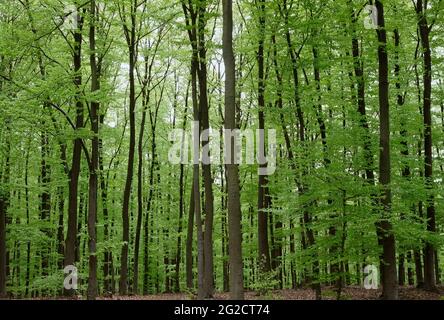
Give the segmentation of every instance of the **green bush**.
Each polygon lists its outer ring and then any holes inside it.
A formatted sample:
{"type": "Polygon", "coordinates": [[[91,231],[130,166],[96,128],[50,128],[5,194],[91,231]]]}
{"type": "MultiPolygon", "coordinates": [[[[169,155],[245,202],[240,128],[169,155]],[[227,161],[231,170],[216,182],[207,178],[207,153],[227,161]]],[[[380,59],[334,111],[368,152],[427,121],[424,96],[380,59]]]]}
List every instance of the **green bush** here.
{"type": "Polygon", "coordinates": [[[272,290],[278,286],[280,282],[279,283],[278,277],[279,269],[275,269],[270,271],[264,272],[259,272],[259,273],[255,280],[256,281],[251,284],[251,288],[256,291],[261,296],[269,296],[271,290],[272,290]]]}

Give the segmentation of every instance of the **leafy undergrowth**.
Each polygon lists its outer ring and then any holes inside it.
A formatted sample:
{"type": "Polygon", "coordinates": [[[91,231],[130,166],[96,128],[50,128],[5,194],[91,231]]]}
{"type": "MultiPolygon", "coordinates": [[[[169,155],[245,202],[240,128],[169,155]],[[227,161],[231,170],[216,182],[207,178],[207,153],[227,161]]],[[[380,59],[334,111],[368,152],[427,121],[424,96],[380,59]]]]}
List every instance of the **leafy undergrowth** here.
{"type": "MultiPolygon", "coordinates": [[[[313,290],[309,289],[298,289],[294,290],[286,289],[284,290],[275,290],[264,296],[260,296],[255,292],[249,291],[245,293],[245,300],[314,300],[315,296],[313,290]]],[[[100,297],[101,300],[188,300],[196,298],[186,293],[164,293],[162,294],[139,296],[140,295],[124,296],[100,297]]],[[[429,292],[412,287],[404,287],[400,289],[399,295],[402,300],[444,300],[444,288],[440,288],[441,293],[437,293],[429,292]]],[[[381,294],[381,290],[369,290],[359,287],[347,287],[342,290],[341,300],[378,300],[381,294]]],[[[332,288],[323,288],[323,300],[336,300],[336,294],[332,288]]],[[[229,293],[215,293],[214,299],[221,300],[225,300],[229,299],[229,293]]]]}
{"type": "MultiPolygon", "coordinates": [[[[304,288],[294,290],[288,289],[270,291],[266,296],[261,296],[253,291],[249,291],[245,292],[245,300],[315,300],[315,295],[313,290],[304,288]]],[[[98,300],[192,300],[197,298],[189,293],[161,293],[163,294],[141,295],[135,295],[121,296],[117,295],[104,297],[98,297],[98,300]]],[[[430,292],[412,287],[402,287],[399,291],[400,300],[444,300],[444,287],[440,287],[438,292],[430,292]]],[[[350,286],[342,289],[341,300],[379,300],[381,295],[381,290],[367,290],[361,287],[350,286]]],[[[336,293],[332,287],[324,287],[322,291],[322,300],[336,300],[336,293]]],[[[34,298],[34,300],[45,300],[53,299],[62,300],[69,299],[82,300],[86,297],[77,296],[73,298],[59,297],[46,297],[34,298]]],[[[214,300],[229,300],[229,293],[217,292],[214,296],[214,300]]]]}

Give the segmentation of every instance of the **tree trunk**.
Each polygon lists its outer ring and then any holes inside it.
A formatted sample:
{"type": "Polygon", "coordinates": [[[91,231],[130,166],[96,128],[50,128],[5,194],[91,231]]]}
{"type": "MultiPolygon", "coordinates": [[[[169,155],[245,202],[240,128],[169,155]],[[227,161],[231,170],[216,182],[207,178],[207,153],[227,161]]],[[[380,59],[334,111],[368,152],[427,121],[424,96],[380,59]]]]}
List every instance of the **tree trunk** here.
{"type": "MultiPolygon", "coordinates": [[[[421,45],[423,49],[423,64],[424,68],[423,73],[423,110],[424,132],[424,176],[428,199],[426,205],[427,232],[436,233],[435,212],[433,190],[433,174],[432,167],[433,163],[432,146],[432,127],[431,104],[432,76],[432,69],[431,50],[429,40],[429,36],[431,28],[428,24],[426,12],[427,1],[418,0],[416,4],[416,11],[418,18],[418,25],[421,41],[421,45]]],[[[424,251],[424,289],[436,291],[436,284],[434,255],[435,249],[430,241],[426,241],[424,251]]]]}
{"type": "MultiPolygon", "coordinates": [[[[30,210],[29,205],[30,207],[29,192],[29,156],[30,150],[28,149],[25,160],[25,177],[24,181],[25,187],[25,191],[26,213],[26,223],[29,228],[30,225],[30,210]]],[[[27,244],[26,264],[25,285],[25,297],[29,297],[30,272],[31,256],[31,241],[28,239],[27,244]]],[[[0,202],[0,215],[2,208],[0,202]]],[[[0,237],[4,233],[0,232],[0,237]]],[[[63,256],[64,251],[60,252],[63,256]]],[[[63,232],[61,236],[63,241],[63,232]]],[[[63,269],[63,260],[61,266],[63,269]]],[[[0,245],[1,247],[1,240],[0,245]]],[[[0,253],[1,255],[1,248],[0,253]]],[[[1,266],[0,269],[1,271],[1,266]]]]}
{"type": "MultiPolygon", "coordinates": [[[[39,196],[40,200],[40,220],[42,221],[42,225],[41,232],[48,238],[47,242],[51,237],[49,225],[51,208],[51,197],[49,189],[50,187],[50,166],[46,159],[49,157],[49,139],[47,131],[42,131],[41,136],[41,158],[40,183],[42,190],[39,196]]],[[[50,249],[50,246],[40,250],[42,272],[42,276],[47,276],[48,274],[50,249]]],[[[42,123],[43,128],[45,125],[45,120],[42,123]]],[[[43,109],[47,111],[47,105],[43,109]]]]}
{"type": "MultiPolygon", "coordinates": [[[[235,150],[234,140],[230,138],[231,141],[226,141],[226,134],[225,137],[225,155],[227,155],[227,146],[230,150],[231,159],[225,159],[230,163],[226,163],[228,200],[227,204],[229,223],[229,251],[230,273],[230,298],[237,300],[244,299],[243,283],[242,248],[241,244],[242,242],[240,196],[239,176],[238,167],[234,162],[235,150]]],[[[233,41],[232,37],[233,27],[232,0],[223,0],[223,55],[226,75],[225,80],[225,132],[236,129],[235,110],[235,81],[235,61],[233,51],[233,41]]]]}
{"type": "Polygon", "coordinates": [[[146,118],[146,112],[148,107],[150,91],[145,87],[149,85],[151,78],[151,71],[151,67],[152,66],[148,67],[148,61],[146,56],[145,59],[144,63],[145,69],[145,80],[144,87],[142,92],[143,100],[143,106],[142,117],[139,130],[138,147],[138,157],[137,180],[137,211],[138,209],[135,241],[134,258],[133,290],[133,294],[138,294],[139,290],[138,280],[139,278],[139,253],[141,229],[142,224],[143,212],[143,141],[145,128],[146,118]]]}
{"type": "MultiPolygon", "coordinates": [[[[103,216],[104,224],[104,240],[107,244],[110,239],[110,227],[108,205],[108,185],[106,180],[105,182],[105,177],[103,161],[103,156],[104,156],[102,139],[99,136],[99,163],[101,199],[102,205],[103,216]]],[[[114,292],[110,277],[112,272],[112,253],[109,247],[109,243],[104,248],[103,275],[104,287],[103,289],[105,294],[108,295],[114,292]]],[[[104,121],[104,115],[100,115],[100,125],[103,125],[104,121]]]]}
{"type": "Polygon", "coordinates": [[[134,294],[138,294],[139,290],[138,288],[139,270],[139,257],[140,239],[142,222],[143,212],[143,140],[144,130],[146,118],[146,107],[143,108],[142,118],[139,131],[138,152],[138,158],[137,181],[138,181],[137,188],[137,211],[138,209],[137,218],[136,230],[135,241],[134,258],[133,291],[134,294]]]}
{"type": "MultiPolygon", "coordinates": [[[[186,274],[187,288],[190,289],[194,287],[193,284],[193,238],[194,224],[195,204],[196,202],[195,197],[194,174],[194,166],[193,169],[193,182],[191,183],[190,202],[188,221],[187,228],[186,253],[186,274]]],[[[192,95],[193,114],[193,118],[196,118],[197,99],[196,76],[196,71],[197,65],[195,61],[195,54],[193,54],[190,71],[191,75],[192,95]]],[[[193,153],[193,163],[195,161],[193,153]]]]}
{"type": "Polygon", "coordinates": [[[407,273],[408,285],[412,286],[414,285],[414,281],[413,270],[411,266],[413,262],[412,252],[410,249],[407,253],[407,265],[408,263],[407,269],[407,273]]]}
{"type": "MultiPolygon", "coordinates": [[[[264,174],[259,174],[258,181],[258,249],[258,262],[261,272],[267,272],[271,270],[270,256],[270,252],[268,240],[268,225],[266,200],[266,196],[265,192],[267,183],[267,178],[264,174]]],[[[257,55],[258,73],[258,112],[259,130],[264,131],[265,123],[264,111],[265,107],[265,86],[264,63],[265,13],[265,0],[259,0],[259,39],[257,55]]],[[[258,144],[260,158],[260,168],[266,168],[267,166],[265,159],[265,134],[260,133],[258,144]]]]}
{"type": "MultiPolygon", "coordinates": [[[[195,7],[190,3],[188,5],[182,0],[182,7],[184,12],[186,25],[188,29],[188,35],[192,50],[191,72],[192,82],[193,120],[200,125],[193,129],[193,139],[194,143],[193,148],[193,168],[194,208],[196,217],[197,233],[198,269],[198,298],[212,297],[214,289],[212,236],[213,228],[213,197],[211,173],[211,167],[208,160],[202,164],[202,175],[204,182],[204,201],[202,205],[205,212],[205,235],[203,234],[200,197],[199,177],[195,175],[199,173],[199,139],[201,131],[209,128],[207,88],[206,46],[205,48],[206,1],[199,1],[195,7]],[[197,90],[197,76],[199,81],[199,97],[197,90]]],[[[209,142],[202,140],[202,156],[208,147],[209,142]]]]}
{"type": "MultiPolygon", "coordinates": [[[[82,142],[80,138],[74,140],[71,169],[69,173],[69,187],[68,210],[68,219],[64,266],[74,265],[76,259],[77,231],[77,218],[78,196],[78,184],[80,172],[81,160],[81,148],[82,142]]],[[[81,68],[81,53],[82,35],[83,19],[79,13],[77,16],[77,28],[74,34],[74,51],[73,55],[74,71],[74,84],[76,88],[76,120],[75,127],[77,131],[84,127],[84,108],[81,96],[81,91],[82,79],[80,70],[81,68]]],[[[74,290],[65,290],[65,295],[69,296],[74,294],[74,290]]],[[[77,8],[76,11],[79,12],[81,8],[77,8]]]]}
{"type": "MultiPolygon", "coordinates": [[[[97,273],[96,236],[96,229],[98,193],[98,180],[99,158],[99,102],[95,99],[90,102],[90,112],[91,130],[94,135],[92,139],[92,147],[89,177],[89,191],[88,214],[88,232],[89,266],[88,283],[87,296],[88,300],[93,300],[98,296],[97,273]]],[[[91,93],[93,94],[100,89],[100,76],[97,68],[95,39],[96,17],[96,7],[95,0],[91,0],[90,9],[90,24],[89,33],[90,57],[91,79],[91,93]]]]}
{"type": "Polygon", "coordinates": [[[416,285],[418,288],[422,288],[424,287],[424,283],[423,270],[421,258],[422,255],[420,250],[414,250],[415,273],[416,281],[416,285]]]}
{"type": "Polygon", "coordinates": [[[121,262],[119,288],[120,295],[126,295],[128,292],[128,258],[129,234],[129,208],[134,166],[135,142],[135,109],[136,105],[135,82],[135,78],[134,71],[136,59],[136,16],[135,12],[136,8],[136,4],[134,2],[131,6],[131,20],[130,31],[125,26],[127,42],[129,53],[129,115],[130,137],[128,155],[127,172],[123,198],[122,210],[123,244],[121,251],[121,262]]]}
{"type": "MultiPolygon", "coordinates": [[[[7,193],[9,188],[4,188],[3,179],[1,172],[0,173],[0,232],[0,299],[6,298],[7,292],[7,254],[6,235],[6,231],[7,199],[7,193]]],[[[25,182],[26,187],[27,185],[28,163],[26,161],[25,182]]],[[[0,92],[2,88],[2,82],[0,79],[0,92]]],[[[8,132],[9,130],[8,122],[6,128],[8,132]]],[[[26,188],[26,195],[28,195],[28,188],[26,188]]],[[[7,161],[6,166],[9,166],[9,161],[7,161]]],[[[26,211],[29,217],[29,210],[26,211]]],[[[27,155],[27,161],[28,161],[28,154],[27,155]]],[[[10,170],[7,167],[6,170],[10,170]]],[[[28,207],[29,202],[27,202],[28,207]]],[[[1,63],[0,67],[2,67],[1,63]]]]}
{"type": "Polygon", "coordinates": [[[156,139],[155,130],[152,130],[152,143],[151,148],[152,160],[150,165],[149,180],[149,186],[150,188],[147,203],[146,213],[144,221],[144,259],[143,266],[144,264],[143,279],[143,294],[148,294],[149,288],[149,226],[150,221],[149,217],[152,207],[152,203],[154,192],[154,168],[156,164],[156,139]]]}
{"type": "MultiPolygon", "coordinates": [[[[359,49],[359,43],[356,29],[357,15],[352,9],[351,11],[352,33],[352,50],[354,73],[356,79],[357,89],[357,98],[358,112],[360,116],[359,123],[360,126],[363,130],[363,148],[365,164],[365,181],[371,186],[375,186],[374,165],[374,161],[372,151],[372,139],[366,113],[365,89],[364,74],[364,68],[359,49]]],[[[376,232],[378,239],[378,245],[382,246],[382,237],[380,228],[376,225],[376,232]]],[[[380,276],[382,283],[384,278],[384,271],[382,259],[380,259],[380,276]]],[[[375,212],[378,204],[376,200],[372,200],[373,212],[375,212]]],[[[371,199],[377,199],[377,195],[372,192],[371,199]]],[[[352,83],[352,89],[355,87],[352,83]]]]}
{"type": "MultiPolygon", "coordinates": [[[[212,185],[211,165],[210,161],[203,161],[202,166],[202,173],[204,188],[204,214],[205,212],[204,225],[205,229],[203,242],[204,274],[203,284],[204,288],[204,298],[212,298],[214,293],[214,277],[213,254],[213,229],[214,207],[214,201],[212,185]]],[[[205,34],[206,14],[206,1],[201,1],[198,7],[198,56],[199,65],[198,69],[199,92],[199,106],[201,126],[202,130],[209,130],[209,124],[207,86],[207,70],[205,34]]],[[[202,158],[210,156],[209,147],[209,136],[207,141],[202,141],[202,158]]]]}
{"type": "Polygon", "coordinates": [[[192,253],[193,245],[193,241],[194,219],[194,187],[192,182],[191,186],[190,199],[190,204],[187,224],[187,228],[186,251],[186,276],[187,288],[190,289],[194,288],[193,281],[193,251],[192,253]]]}
{"type": "Polygon", "coordinates": [[[57,239],[57,244],[58,262],[57,264],[59,269],[63,269],[63,259],[59,257],[63,257],[64,251],[64,218],[65,200],[65,196],[64,187],[58,187],[57,190],[58,198],[58,216],[57,239]]]}
{"type": "MultiPolygon", "coordinates": [[[[397,92],[397,101],[398,107],[402,108],[404,104],[404,98],[400,91],[401,90],[400,77],[399,52],[398,52],[400,45],[400,39],[399,30],[395,28],[394,33],[394,39],[396,52],[395,53],[395,68],[396,86],[397,92]]],[[[410,169],[409,165],[405,161],[409,155],[407,137],[407,131],[404,123],[404,119],[401,119],[401,127],[400,134],[402,138],[401,145],[401,156],[403,157],[402,170],[402,176],[406,179],[410,180],[410,169]]],[[[400,252],[398,260],[398,284],[402,287],[405,283],[405,255],[400,252]]],[[[404,213],[401,213],[400,218],[404,220],[405,216],[404,213]]],[[[400,113],[402,114],[402,110],[400,113]]]]}
{"type": "MultiPolygon", "coordinates": [[[[225,177],[226,173],[223,169],[223,165],[221,165],[221,209],[222,213],[221,222],[222,252],[222,256],[223,262],[222,261],[223,275],[223,291],[228,293],[229,289],[229,262],[227,258],[229,252],[228,241],[228,236],[227,209],[227,197],[223,195],[227,193],[227,189],[224,177],[225,177]]],[[[221,159],[223,159],[223,149],[221,145],[221,159]]],[[[223,135],[223,131],[221,128],[221,135],[223,135]]],[[[222,136],[220,140],[222,142],[222,136]]]]}
{"type": "Polygon", "coordinates": [[[377,32],[379,45],[378,46],[379,76],[379,106],[380,128],[380,139],[379,182],[382,188],[381,202],[382,208],[382,217],[377,223],[377,227],[381,232],[380,237],[382,236],[381,242],[383,246],[382,264],[383,270],[383,280],[382,287],[384,299],[393,300],[398,299],[398,289],[396,265],[395,239],[390,221],[391,207],[391,196],[390,181],[391,177],[390,156],[390,137],[388,79],[388,62],[386,42],[386,34],[384,18],[384,10],[383,5],[380,1],[376,1],[376,6],[378,14],[378,27],[377,32]]]}
{"type": "MultiPolygon", "coordinates": [[[[194,137],[193,141],[194,145],[193,152],[193,182],[194,204],[194,211],[197,230],[197,241],[198,287],[198,299],[205,299],[204,276],[204,270],[205,266],[204,261],[204,239],[202,227],[201,213],[199,167],[199,143],[200,129],[198,123],[199,116],[198,114],[196,82],[195,75],[194,73],[193,86],[193,106],[194,122],[195,122],[193,130],[194,137]]],[[[197,63],[197,60],[193,59],[193,63],[197,63]]],[[[193,69],[197,71],[197,68],[193,69]]]]}
{"type": "Polygon", "coordinates": [[[0,298],[6,298],[6,285],[7,281],[6,264],[6,204],[4,194],[7,191],[3,190],[0,190],[0,248],[0,298]]]}
{"type": "MultiPolygon", "coordinates": [[[[183,151],[185,147],[185,134],[183,134],[181,141],[181,162],[180,166],[179,187],[179,217],[178,236],[175,260],[175,271],[174,288],[175,292],[180,292],[180,264],[182,249],[182,232],[183,226],[184,204],[184,179],[185,181],[184,164],[183,151]]],[[[183,118],[182,130],[185,133],[186,126],[187,120],[188,104],[189,86],[189,82],[188,82],[185,99],[185,108],[183,118]]],[[[177,89],[175,95],[174,105],[176,111],[177,105],[177,89]]]]}

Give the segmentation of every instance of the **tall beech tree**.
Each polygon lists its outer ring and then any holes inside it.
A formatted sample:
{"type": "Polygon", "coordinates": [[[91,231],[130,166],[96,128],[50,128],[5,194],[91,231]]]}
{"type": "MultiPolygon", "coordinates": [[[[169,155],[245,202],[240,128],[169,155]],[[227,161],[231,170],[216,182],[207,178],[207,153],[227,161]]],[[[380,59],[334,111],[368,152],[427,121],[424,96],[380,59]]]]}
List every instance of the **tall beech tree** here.
{"type": "Polygon", "coordinates": [[[129,102],[128,112],[129,116],[129,145],[127,167],[127,175],[123,194],[122,209],[123,243],[121,253],[121,262],[119,286],[119,292],[123,295],[128,292],[128,252],[130,233],[130,229],[129,210],[132,185],[134,168],[135,149],[136,139],[135,117],[136,99],[135,66],[137,58],[137,48],[138,34],[136,34],[137,22],[137,11],[141,4],[131,0],[130,5],[129,13],[125,11],[124,7],[118,9],[122,22],[123,30],[128,50],[128,56],[129,102]]]}
{"type": "MultiPolygon", "coordinates": [[[[259,263],[263,271],[270,271],[271,266],[270,261],[270,254],[268,240],[267,197],[266,190],[268,190],[266,187],[267,180],[265,175],[260,174],[258,180],[258,237],[259,259],[259,263]]],[[[259,130],[265,130],[265,125],[264,111],[265,105],[265,84],[264,61],[265,23],[266,25],[265,14],[265,1],[261,0],[258,5],[259,17],[259,26],[258,30],[259,36],[257,55],[258,73],[258,114],[259,130]]],[[[260,135],[259,148],[262,148],[265,144],[264,135],[260,135]]],[[[266,167],[265,159],[261,159],[261,167],[264,168],[266,167]]],[[[260,154],[265,156],[265,150],[261,150],[260,154]]]]}
{"type": "Polygon", "coordinates": [[[391,213],[391,188],[390,184],[391,180],[390,135],[390,120],[388,69],[387,39],[385,26],[384,7],[381,1],[376,1],[377,17],[378,55],[378,59],[379,65],[378,70],[379,80],[379,108],[380,132],[379,147],[380,151],[379,158],[379,181],[382,190],[381,199],[382,210],[380,219],[375,226],[378,228],[378,237],[382,237],[381,241],[382,245],[382,276],[383,298],[391,300],[398,299],[398,290],[396,264],[396,253],[395,240],[390,219],[391,213]]]}
{"type": "MultiPolygon", "coordinates": [[[[433,190],[433,170],[432,139],[431,90],[432,92],[432,61],[430,43],[430,34],[433,24],[429,25],[427,18],[428,5],[427,1],[418,0],[415,5],[418,21],[417,21],[423,52],[423,104],[422,108],[424,127],[424,177],[426,189],[428,193],[426,204],[426,230],[431,233],[436,233],[436,223],[433,190]]],[[[424,288],[428,290],[436,290],[435,263],[435,253],[433,244],[429,241],[426,241],[424,251],[424,288]]]]}
{"type": "MultiPolygon", "coordinates": [[[[226,167],[227,175],[227,186],[228,198],[227,202],[229,235],[230,282],[230,298],[239,300],[244,298],[243,285],[242,249],[241,216],[239,186],[239,172],[238,166],[235,162],[235,140],[230,136],[227,142],[227,134],[225,134],[225,157],[227,161],[226,167]],[[230,151],[226,150],[230,147],[230,151]]],[[[223,54],[226,74],[225,79],[225,114],[224,112],[225,125],[224,123],[225,133],[230,132],[236,128],[235,107],[235,99],[236,95],[235,88],[235,64],[233,50],[233,12],[231,0],[223,0],[223,54]]]]}
{"type": "MultiPolygon", "coordinates": [[[[78,136],[74,141],[74,145],[72,151],[72,158],[71,167],[69,173],[69,188],[68,211],[68,220],[66,240],[64,263],[65,266],[74,265],[76,258],[76,241],[78,232],[77,228],[78,208],[78,193],[79,179],[81,167],[82,143],[82,139],[78,136]]],[[[81,96],[82,76],[80,71],[82,66],[82,42],[83,36],[82,32],[84,19],[81,8],[77,5],[75,12],[74,19],[76,19],[75,29],[73,32],[74,43],[72,48],[73,52],[73,80],[76,92],[75,97],[75,108],[76,112],[75,123],[75,129],[77,132],[84,127],[84,102],[81,96]]],[[[74,290],[65,290],[66,295],[74,295],[74,290]]]]}
{"type": "MultiPolygon", "coordinates": [[[[88,216],[88,234],[89,264],[87,297],[91,300],[95,299],[98,293],[97,276],[97,243],[96,226],[98,202],[98,181],[99,159],[99,109],[100,105],[98,101],[93,98],[90,104],[90,116],[91,130],[94,136],[92,138],[91,161],[89,171],[88,216]]],[[[96,2],[92,0],[89,11],[90,15],[89,38],[90,60],[91,76],[91,93],[95,95],[100,88],[100,76],[97,64],[96,49],[96,25],[97,21],[96,2]]]]}

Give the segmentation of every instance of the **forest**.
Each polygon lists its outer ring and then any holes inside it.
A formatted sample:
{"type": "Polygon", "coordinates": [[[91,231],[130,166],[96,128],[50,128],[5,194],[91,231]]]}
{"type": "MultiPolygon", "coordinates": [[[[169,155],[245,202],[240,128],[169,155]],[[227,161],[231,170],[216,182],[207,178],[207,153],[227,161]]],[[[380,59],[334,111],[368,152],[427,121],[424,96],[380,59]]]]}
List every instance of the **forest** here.
{"type": "Polygon", "coordinates": [[[0,2],[0,299],[335,299],[443,299],[444,255],[444,0],[9,0],[0,2]]]}

